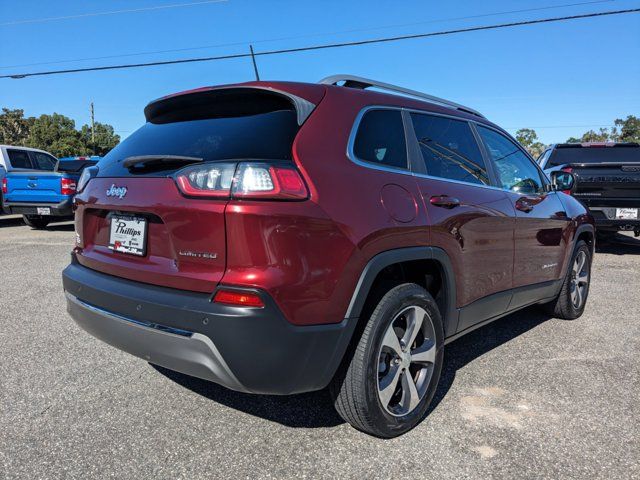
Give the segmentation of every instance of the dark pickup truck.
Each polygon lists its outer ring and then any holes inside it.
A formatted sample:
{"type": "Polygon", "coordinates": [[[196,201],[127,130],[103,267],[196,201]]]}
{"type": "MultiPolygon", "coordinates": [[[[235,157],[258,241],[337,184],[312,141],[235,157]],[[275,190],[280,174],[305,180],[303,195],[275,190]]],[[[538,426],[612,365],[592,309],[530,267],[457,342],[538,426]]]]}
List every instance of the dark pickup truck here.
{"type": "Polygon", "coordinates": [[[636,236],[640,236],[640,143],[598,143],[556,144],[544,152],[538,160],[547,175],[554,171],[560,170],[573,173],[577,181],[572,195],[587,207],[595,219],[599,236],[610,236],[619,231],[634,231],[636,236]]]}
{"type": "Polygon", "coordinates": [[[8,214],[19,214],[23,215],[25,223],[33,228],[42,229],[55,219],[59,221],[73,218],[72,202],[76,191],[77,183],[84,168],[95,165],[99,158],[93,157],[71,157],[58,160],[53,171],[39,170],[10,171],[2,181],[2,188],[4,199],[4,212],[8,214]]]}

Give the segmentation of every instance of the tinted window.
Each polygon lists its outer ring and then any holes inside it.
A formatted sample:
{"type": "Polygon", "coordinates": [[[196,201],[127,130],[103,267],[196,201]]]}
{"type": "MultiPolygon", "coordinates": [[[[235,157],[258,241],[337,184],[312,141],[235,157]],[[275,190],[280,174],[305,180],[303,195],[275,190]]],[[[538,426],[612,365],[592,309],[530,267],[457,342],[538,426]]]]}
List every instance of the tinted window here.
{"type": "Polygon", "coordinates": [[[7,153],[12,167],[18,169],[31,169],[32,165],[27,151],[21,150],[17,150],[7,149],[7,153]]]}
{"type": "Polygon", "coordinates": [[[585,163],[636,162],[640,162],[640,147],[634,146],[618,146],[614,147],[558,147],[553,150],[548,163],[547,167],[555,166],[572,163],[585,163]]]}
{"type": "MultiPolygon", "coordinates": [[[[131,156],[148,155],[171,155],[197,157],[209,161],[228,159],[247,159],[288,160],[292,158],[292,144],[298,130],[296,112],[292,110],[279,110],[260,114],[181,121],[166,123],[147,123],[131,135],[107,154],[100,162],[99,176],[127,176],[132,174],[121,165],[121,161],[131,156]]],[[[168,170],[164,169],[158,174],[166,175],[168,170]]]]}
{"type": "Polygon", "coordinates": [[[31,157],[33,165],[35,169],[49,171],[53,171],[56,165],[57,161],[53,156],[39,152],[30,152],[31,157]]]}
{"type": "Polygon", "coordinates": [[[376,164],[394,168],[407,168],[406,146],[401,112],[396,110],[371,110],[364,114],[359,126],[354,145],[354,153],[358,159],[376,164]]]}
{"type": "Polygon", "coordinates": [[[422,114],[411,114],[414,128],[428,175],[472,183],[489,185],[490,181],[484,161],[470,127],[467,122],[441,117],[422,114]]]}
{"type": "Polygon", "coordinates": [[[517,145],[505,136],[493,130],[481,127],[479,127],[478,131],[483,140],[488,151],[494,163],[498,178],[504,188],[518,193],[529,194],[541,193],[545,190],[540,172],[534,164],[522,151],[517,145]]]}

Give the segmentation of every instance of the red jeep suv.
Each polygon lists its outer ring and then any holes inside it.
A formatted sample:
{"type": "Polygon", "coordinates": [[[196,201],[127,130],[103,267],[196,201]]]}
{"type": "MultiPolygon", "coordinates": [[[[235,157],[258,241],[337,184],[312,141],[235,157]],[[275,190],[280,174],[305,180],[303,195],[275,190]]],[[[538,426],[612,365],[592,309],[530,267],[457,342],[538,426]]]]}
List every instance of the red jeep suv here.
{"type": "Polygon", "coordinates": [[[432,96],[359,77],[333,76],[318,83],[256,82],[197,89],[157,99],[144,108],[147,122],[81,177],[75,199],[76,244],[63,278],[69,314],[86,331],[105,342],[155,364],[247,393],[288,394],[330,388],[339,414],[354,427],[382,438],[405,433],[423,418],[439,382],[445,344],[493,320],[532,304],[543,304],[553,316],[570,319],[581,316],[587,299],[594,243],[594,221],[579,202],[563,192],[572,188],[573,174],[560,171],[550,182],[530,156],[503,130],[472,109],[432,96]]]}

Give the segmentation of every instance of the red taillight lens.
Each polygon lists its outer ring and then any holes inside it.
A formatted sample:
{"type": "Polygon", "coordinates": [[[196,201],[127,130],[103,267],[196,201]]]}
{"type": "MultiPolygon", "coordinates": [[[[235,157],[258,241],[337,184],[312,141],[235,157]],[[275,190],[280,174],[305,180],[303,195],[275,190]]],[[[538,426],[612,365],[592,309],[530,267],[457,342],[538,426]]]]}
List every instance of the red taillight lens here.
{"type": "Polygon", "coordinates": [[[72,195],[76,193],[76,181],[72,179],[66,178],[61,178],[61,194],[64,195],[72,195]]]}
{"type": "Polygon", "coordinates": [[[218,290],[214,297],[214,302],[238,306],[261,308],[265,306],[260,296],[254,293],[228,290],[218,290]]]}
{"type": "Polygon", "coordinates": [[[2,192],[3,194],[7,194],[8,192],[7,180],[8,179],[4,178],[2,180],[2,192]]]}
{"type": "Polygon", "coordinates": [[[178,186],[182,193],[188,196],[220,198],[233,198],[287,200],[306,199],[308,195],[308,190],[300,174],[294,166],[261,162],[246,162],[232,163],[223,162],[195,165],[189,166],[177,172],[174,177],[178,186]]]}
{"type": "Polygon", "coordinates": [[[293,166],[283,165],[275,165],[264,163],[240,163],[235,176],[232,196],[240,198],[283,199],[304,199],[308,197],[308,192],[305,184],[299,173],[293,166]]]}
{"type": "Polygon", "coordinates": [[[216,197],[229,197],[233,180],[234,173],[236,169],[236,163],[221,162],[201,165],[195,165],[187,167],[177,172],[175,177],[180,190],[186,195],[193,196],[216,197]]]}

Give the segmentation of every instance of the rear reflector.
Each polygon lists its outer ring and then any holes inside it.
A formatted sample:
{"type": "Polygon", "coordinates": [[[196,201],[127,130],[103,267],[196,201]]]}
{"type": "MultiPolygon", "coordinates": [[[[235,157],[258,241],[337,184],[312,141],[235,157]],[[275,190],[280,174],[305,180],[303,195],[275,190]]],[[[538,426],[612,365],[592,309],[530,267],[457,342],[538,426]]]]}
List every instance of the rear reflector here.
{"type": "Polygon", "coordinates": [[[264,304],[259,295],[253,293],[228,290],[218,290],[214,297],[214,302],[238,306],[263,308],[264,304]]]}
{"type": "Polygon", "coordinates": [[[2,192],[3,194],[7,194],[8,193],[7,180],[8,179],[4,178],[2,180],[2,192]]]}
{"type": "Polygon", "coordinates": [[[72,195],[76,193],[76,184],[75,180],[67,178],[61,178],[61,194],[64,195],[72,195]]]}

